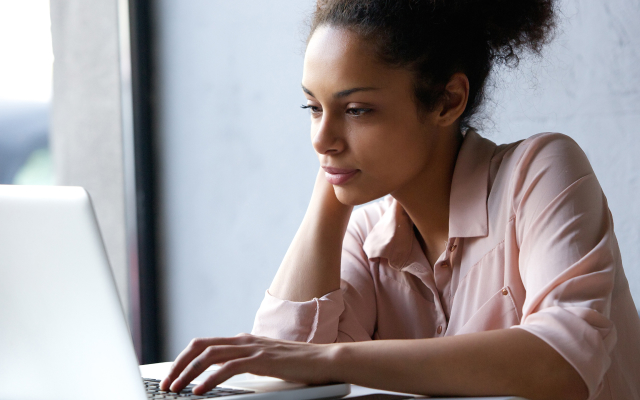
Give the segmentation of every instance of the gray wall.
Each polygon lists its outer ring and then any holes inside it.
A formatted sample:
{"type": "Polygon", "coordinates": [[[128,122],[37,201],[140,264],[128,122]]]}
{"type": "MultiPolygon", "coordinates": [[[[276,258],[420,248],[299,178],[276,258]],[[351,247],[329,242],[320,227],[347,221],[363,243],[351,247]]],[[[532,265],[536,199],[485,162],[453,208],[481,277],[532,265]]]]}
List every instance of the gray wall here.
{"type": "MultiPolygon", "coordinates": [[[[300,89],[304,34],[303,20],[315,1],[283,0],[265,2],[254,0],[162,0],[157,3],[158,53],[158,126],[161,169],[161,199],[164,311],[166,359],[174,358],[192,337],[232,335],[250,330],[256,310],[305,211],[318,165],[310,144],[308,115],[297,107],[304,101],[300,89]]],[[[485,121],[485,135],[498,142],[512,141],[546,130],[561,131],[575,138],[589,155],[610,202],[626,268],[636,301],[640,305],[640,206],[633,200],[640,198],[640,165],[636,155],[640,150],[637,128],[640,124],[640,83],[638,73],[640,42],[638,1],[626,0],[601,2],[571,0],[563,2],[563,30],[540,63],[523,61],[518,73],[500,71],[496,80],[498,86],[492,98],[495,117],[485,121]]]]}
{"type": "Polygon", "coordinates": [[[318,165],[309,141],[308,113],[298,107],[304,100],[300,88],[304,42],[302,20],[312,1],[204,0],[162,0],[157,3],[158,51],[158,122],[160,165],[164,315],[166,358],[171,360],[195,336],[228,335],[250,331],[255,312],[303,216],[312,188],[318,165]]]}
{"type": "Polygon", "coordinates": [[[124,309],[128,312],[128,273],[125,231],[123,161],[121,118],[120,77],[117,4],[115,0],[52,0],[50,8],[53,49],[54,53],[53,92],[51,114],[51,146],[57,184],[83,186],[90,193],[124,309]]]}

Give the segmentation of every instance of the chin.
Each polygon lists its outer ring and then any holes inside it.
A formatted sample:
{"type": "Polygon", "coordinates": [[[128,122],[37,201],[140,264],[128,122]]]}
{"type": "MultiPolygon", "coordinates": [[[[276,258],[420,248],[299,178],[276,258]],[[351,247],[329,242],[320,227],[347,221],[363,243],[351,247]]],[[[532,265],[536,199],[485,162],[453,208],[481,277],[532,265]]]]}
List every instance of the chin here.
{"type": "Polygon", "coordinates": [[[364,192],[359,190],[355,190],[355,188],[347,188],[338,186],[334,186],[334,189],[337,199],[343,204],[351,206],[356,206],[360,205],[365,204],[378,199],[384,196],[389,193],[382,193],[364,192]]]}

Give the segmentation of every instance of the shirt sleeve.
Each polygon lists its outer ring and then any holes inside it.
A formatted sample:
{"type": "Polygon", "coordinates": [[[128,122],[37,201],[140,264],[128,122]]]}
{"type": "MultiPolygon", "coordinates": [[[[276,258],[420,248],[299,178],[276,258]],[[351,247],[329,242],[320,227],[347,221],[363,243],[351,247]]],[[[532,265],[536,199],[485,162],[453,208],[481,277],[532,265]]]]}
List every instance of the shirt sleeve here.
{"type": "Polygon", "coordinates": [[[252,334],[288,340],[312,343],[327,343],[371,340],[374,331],[376,316],[375,289],[369,268],[369,261],[363,249],[363,245],[367,230],[372,225],[363,209],[354,211],[345,234],[341,258],[341,288],[318,298],[303,302],[296,302],[279,299],[267,292],[255,318],[252,334]]]}
{"type": "Polygon", "coordinates": [[[570,363],[586,382],[592,400],[602,389],[604,376],[611,363],[610,355],[616,342],[616,330],[609,318],[611,299],[616,270],[621,263],[611,217],[605,197],[585,155],[574,141],[564,135],[548,134],[536,137],[523,152],[513,184],[516,235],[520,250],[519,258],[520,272],[526,291],[521,325],[513,327],[528,331],[545,341],[570,363]]]}

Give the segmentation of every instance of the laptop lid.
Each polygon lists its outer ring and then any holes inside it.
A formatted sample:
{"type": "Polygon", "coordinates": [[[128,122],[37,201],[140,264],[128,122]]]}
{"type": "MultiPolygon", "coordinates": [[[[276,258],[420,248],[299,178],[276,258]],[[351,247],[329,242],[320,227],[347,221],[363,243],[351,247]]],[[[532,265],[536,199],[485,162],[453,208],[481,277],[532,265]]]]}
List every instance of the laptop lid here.
{"type": "Polygon", "coordinates": [[[89,392],[92,399],[146,399],[132,344],[89,198],[85,189],[73,187],[43,187],[0,185],[0,399],[86,399],[89,392]]]}

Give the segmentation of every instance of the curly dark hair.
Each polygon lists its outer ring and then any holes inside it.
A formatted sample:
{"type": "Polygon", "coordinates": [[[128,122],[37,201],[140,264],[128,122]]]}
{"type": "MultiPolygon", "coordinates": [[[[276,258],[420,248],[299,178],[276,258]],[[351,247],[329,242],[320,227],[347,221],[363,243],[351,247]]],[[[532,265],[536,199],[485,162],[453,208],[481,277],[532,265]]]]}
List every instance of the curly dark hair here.
{"type": "Polygon", "coordinates": [[[524,50],[539,56],[542,46],[550,41],[555,27],[555,0],[318,0],[316,10],[312,16],[309,40],[317,28],[324,25],[351,30],[373,44],[380,60],[392,66],[408,68],[415,73],[415,96],[420,109],[431,111],[446,95],[445,87],[453,74],[464,73],[469,79],[470,88],[467,106],[461,117],[461,125],[463,129],[468,127],[472,116],[476,113],[484,98],[487,77],[496,63],[517,67],[524,50]]]}

